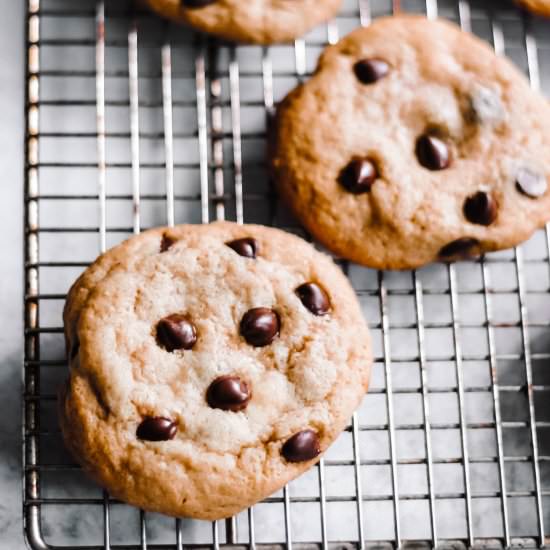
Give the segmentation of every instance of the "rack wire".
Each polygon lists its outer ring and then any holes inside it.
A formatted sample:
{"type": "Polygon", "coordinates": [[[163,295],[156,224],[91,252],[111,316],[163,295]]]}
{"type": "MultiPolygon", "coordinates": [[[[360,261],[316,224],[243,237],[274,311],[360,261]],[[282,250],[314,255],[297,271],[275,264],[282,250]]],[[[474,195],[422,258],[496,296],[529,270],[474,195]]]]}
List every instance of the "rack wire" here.
{"type": "Polygon", "coordinates": [[[550,23],[523,14],[506,1],[442,0],[347,0],[339,17],[291,45],[260,47],[231,45],[175,27],[124,1],[27,0],[27,115],[25,203],[25,333],[23,459],[24,473],[23,511],[26,538],[31,548],[148,549],[195,547],[353,548],[424,547],[542,547],[550,531],[550,408],[546,405],[550,382],[550,233],[547,227],[518,249],[489,255],[480,261],[431,266],[409,274],[377,272],[340,262],[356,290],[372,330],[376,354],[371,391],[347,428],[317,467],[272,496],[231,520],[211,523],[169,518],[141,511],[116,501],[89,482],[63,449],[55,415],[56,389],[67,374],[60,315],[69,283],[103,250],[147,226],[226,219],[272,224],[303,235],[302,231],[279,203],[269,182],[264,159],[265,131],[275,105],[289,89],[309,75],[323,46],[378,16],[402,10],[447,17],[490,41],[498,53],[507,53],[527,73],[534,88],[550,91],[550,23]]]}

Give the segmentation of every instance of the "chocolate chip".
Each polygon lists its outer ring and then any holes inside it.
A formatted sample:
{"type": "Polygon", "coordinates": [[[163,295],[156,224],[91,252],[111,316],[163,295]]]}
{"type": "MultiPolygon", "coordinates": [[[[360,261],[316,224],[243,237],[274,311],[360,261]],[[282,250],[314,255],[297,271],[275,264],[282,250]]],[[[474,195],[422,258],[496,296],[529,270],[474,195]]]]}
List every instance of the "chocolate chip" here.
{"type": "Polygon", "coordinates": [[[349,191],[355,194],[369,192],[378,175],[376,167],[372,161],[368,159],[353,159],[342,171],[339,178],[340,183],[349,191]]]}
{"type": "Polygon", "coordinates": [[[354,72],[359,81],[365,84],[371,84],[386,76],[390,72],[390,67],[388,63],[381,59],[372,58],[370,59],[364,59],[355,63],[354,68],[354,72]]]}
{"type": "Polygon", "coordinates": [[[451,242],[448,244],[442,247],[438,255],[443,258],[449,258],[455,256],[459,256],[468,257],[472,255],[472,249],[477,248],[480,244],[478,240],[474,238],[464,237],[451,242]]]}
{"type": "Polygon", "coordinates": [[[417,139],[415,152],[419,162],[423,166],[431,170],[441,170],[446,168],[450,165],[451,159],[450,151],[444,141],[434,136],[428,134],[424,134],[417,139]]]}
{"type": "Polygon", "coordinates": [[[520,167],[516,174],[516,186],[519,191],[529,197],[534,198],[538,198],[545,194],[548,185],[547,178],[542,174],[528,167],[520,167]]]}
{"type": "Polygon", "coordinates": [[[254,238],[246,237],[244,238],[238,239],[225,243],[229,247],[241,256],[249,258],[256,258],[257,253],[258,249],[258,243],[254,238]]]}
{"type": "Polygon", "coordinates": [[[192,9],[193,8],[201,8],[211,4],[215,2],[217,0],[182,0],[182,3],[181,1],[183,7],[192,9]]]}
{"type": "Polygon", "coordinates": [[[176,240],[172,239],[172,238],[165,234],[163,234],[160,246],[160,253],[165,252],[175,244],[176,240]]]}
{"type": "Polygon", "coordinates": [[[496,201],[490,194],[480,191],[466,198],[463,209],[466,219],[472,223],[481,225],[488,226],[494,222],[497,216],[498,206],[496,201]]]}
{"type": "Polygon", "coordinates": [[[236,376],[226,375],[217,378],[211,383],[207,391],[206,398],[210,407],[237,412],[245,408],[251,397],[251,393],[247,383],[236,376]]]}
{"type": "Polygon", "coordinates": [[[161,417],[146,417],[139,425],[136,432],[137,437],[142,440],[153,441],[165,441],[173,439],[176,435],[177,429],[176,423],[167,418],[161,417]]]}
{"type": "Polygon", "coordinates": [[[301,285],[296,289],[296,293],[305,307],[315,315],[321,316],[327,314],[330,309],[330,301],[328,296],[324,289],[317,284],[309,282],[311,283],[305,283],[301,285]]]}
{"type": "Polygon", "coordinates": [[[301,462],[308,461],[318,456],[321,452],[320,448],[319,439],[317,433],[310,429],[306,429],[295,434],[288,439],[284,444],[282,448],[282,453],[285,459],[290,462],[301,462]]]}
{"type": "Polygon", "coordinates": [[[195,326],[189,320],[186,316],[179,314],[172,314],[160,320],[157,325],[157,340],[167,351],[171,352],[175,350],[183,349],[188,350],[192,348],[196,342],[197,338],[195,326]]]}
{"type": "Polygon", "coordinates": [[[280,324],[278,315],[271,309],[264,307],[258,307],[247,311],[243,317],[240,324],[240,333],[248,343],[256,347],[260,347],[265,346],[271,343],[279,332],[280,324]]]}

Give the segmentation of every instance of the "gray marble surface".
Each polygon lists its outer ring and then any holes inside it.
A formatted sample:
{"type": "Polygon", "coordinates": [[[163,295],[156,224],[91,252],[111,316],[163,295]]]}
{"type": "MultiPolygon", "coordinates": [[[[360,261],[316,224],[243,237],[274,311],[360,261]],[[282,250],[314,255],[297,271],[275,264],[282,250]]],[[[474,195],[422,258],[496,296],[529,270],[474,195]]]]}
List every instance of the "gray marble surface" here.
{"type": "Polygon", "coordinates": [[[23,78],[24,74],[23,55],[24,32],[23,19],[25,3],[19,0],[0,0],[0,108],[0,248],[2,255],[0,262],[0,317],[1,321],[0,340],[0,548],[14,550],[24,548],[21,523],[20,428],[20,403],[22,343],[22,309],[21,298],[22,276],[22,251],[23,137],[23,78]]]}

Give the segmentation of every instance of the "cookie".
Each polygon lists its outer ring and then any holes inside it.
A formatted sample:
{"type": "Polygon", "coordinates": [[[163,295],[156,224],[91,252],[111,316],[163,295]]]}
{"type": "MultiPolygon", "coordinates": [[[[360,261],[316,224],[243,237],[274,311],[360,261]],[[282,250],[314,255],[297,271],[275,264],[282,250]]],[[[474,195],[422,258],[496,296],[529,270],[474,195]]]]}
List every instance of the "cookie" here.
{"type": "Polygon", "coordinates": [[[402,16],[379,19],[369,27],[354,31],[337,44],[324,50],[313,78],[290,93],[279,107],[270,141],[273,171],[280,193],[309,232],[336,254],[364,265],[384,269],[403,269],[419,267],[436,260],[453,260],[513,246],[525,240],[550,218],[550,195],[548,188],[550,172],[550,104],[530,88],[526,79],[507,59],[497,56],[487,44],[444,20],[430,21],[421,16],[402,16]]]}
{"type": "Polygon", "coordinates": [[[83,468],[114,497],[146,509],[178,517],[213,519],[228,517],[266,497],[313,465],[346,425],[367,389],[371,360],[370,336],[353,290],[339,268],[305,241],[276,229],[221,222],[212,224],[153,229],[134,237],[103,255],[78,279],[68,295],[64,319],[71,374],[59,396],[60,422],[66,445],[83,468]]]}
{"type": "Polygon", "coordinates": [[[224,39],[245,43],[268,44],[292,41],[317,25],[333,17],[341,4],[341,0],[255,0],[245,3],[234,0],[144,0],[149,7],[161,15],[181,23],[185,23],[205,32],[213,34],[224,39]]]}
{"type": "Polygon", "coordinates": [[[547,17],[550,17],[550,0],[516,0],[519,5],[536,14],[547,17]]]}

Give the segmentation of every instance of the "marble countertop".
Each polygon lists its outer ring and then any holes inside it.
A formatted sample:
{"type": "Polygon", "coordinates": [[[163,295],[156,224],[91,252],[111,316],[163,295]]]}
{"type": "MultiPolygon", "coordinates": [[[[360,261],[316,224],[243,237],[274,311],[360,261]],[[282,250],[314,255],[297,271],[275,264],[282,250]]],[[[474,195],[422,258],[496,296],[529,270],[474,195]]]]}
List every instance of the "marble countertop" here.
{"type": "Polygon", "coordinates": [[[14,550],[25,549],[22,531],[20,456],[21,452],[20,411],[22,343],[22,258],[23,154],[23,124],[24,80],[23,50],[24,42],[24,15],[25,1],[0,0],[0,102],[0,178],[2,193],[0,204],[0,248],[2,256],[0,263],[0,315],[1,320],[0,345],[0,548],[14,550]]]}

